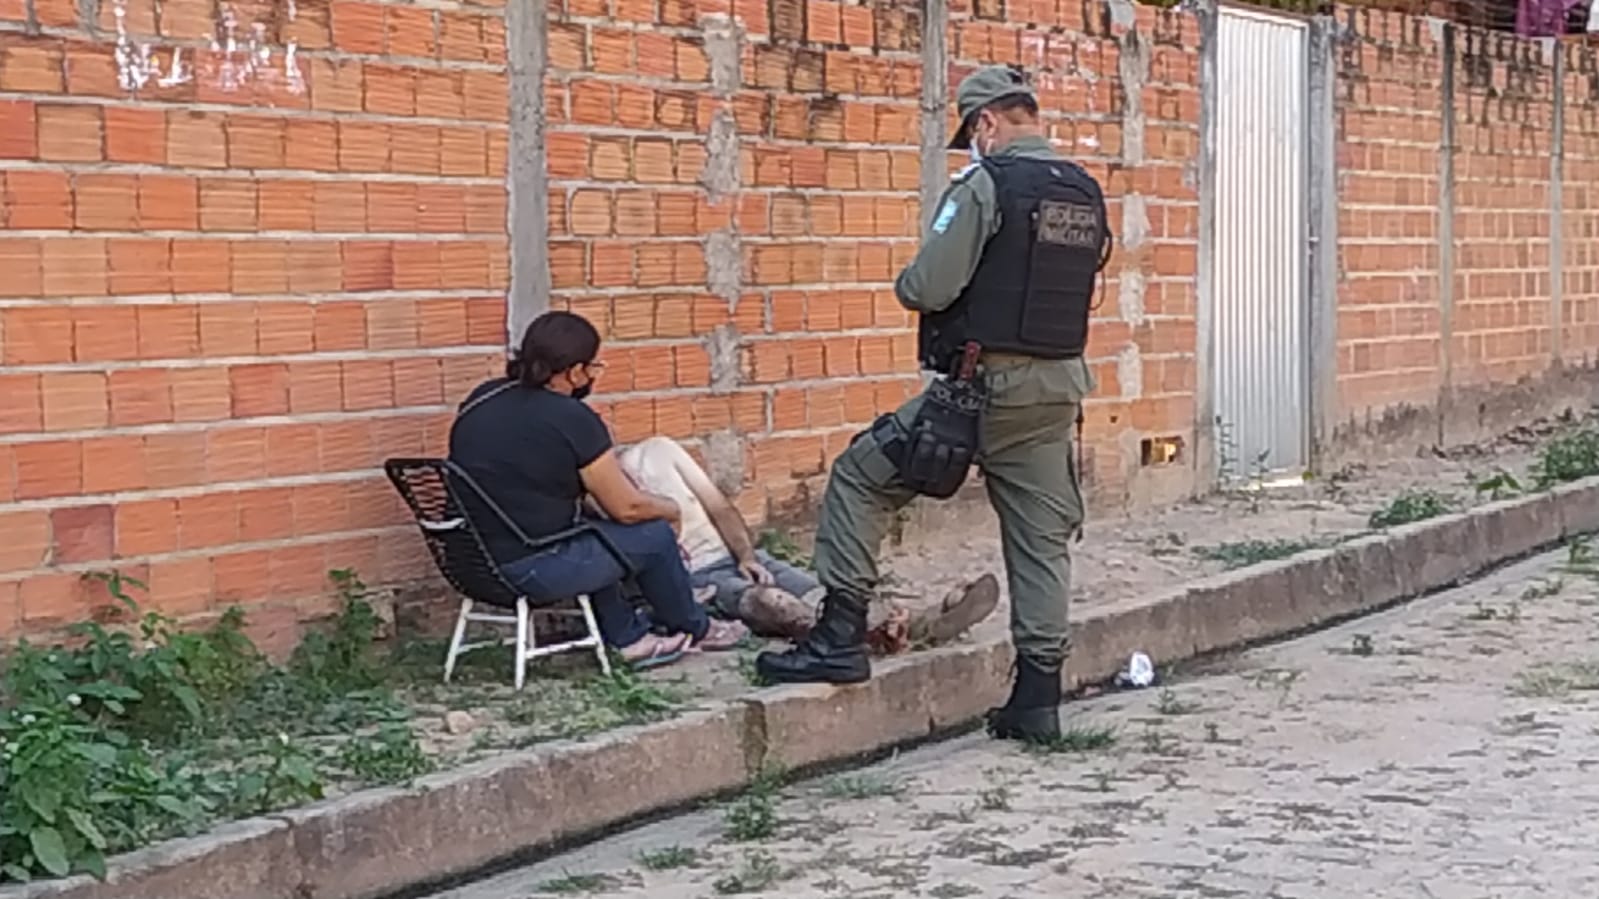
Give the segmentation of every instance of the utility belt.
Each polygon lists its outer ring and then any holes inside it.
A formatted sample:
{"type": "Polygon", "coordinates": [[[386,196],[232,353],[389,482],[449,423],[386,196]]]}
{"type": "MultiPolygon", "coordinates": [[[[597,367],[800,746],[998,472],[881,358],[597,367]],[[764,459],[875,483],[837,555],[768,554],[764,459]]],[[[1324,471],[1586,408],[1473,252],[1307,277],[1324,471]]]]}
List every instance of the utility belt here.
{"type": "Polygon", "coordinates": [[[988,386],[977,366],[982,348],[974,342],[967,342],[946,377],[936,379],[928,386],[917,414],[907,430],[892,413],[879,416],[870,430],[872,438],[896,468],[904,485],[919,494],[940,499],[952,497],[964,483],[979,452],[983,412],[988,398],[988,386]]]}

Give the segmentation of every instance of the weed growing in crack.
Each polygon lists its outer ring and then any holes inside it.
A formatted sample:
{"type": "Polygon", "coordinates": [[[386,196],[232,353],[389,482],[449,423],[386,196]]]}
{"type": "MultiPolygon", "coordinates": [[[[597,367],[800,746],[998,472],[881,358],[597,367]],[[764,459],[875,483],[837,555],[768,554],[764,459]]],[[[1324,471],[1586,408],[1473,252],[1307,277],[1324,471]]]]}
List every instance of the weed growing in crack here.
{"type": "Polygon", "coordinates": [[[692,848],[673,845],[669,847],[642,852],[639,857],[640,863],[647,869],[655,871],[672,870],[695,866],[699,860],[699,852],[692,848]]]}
{"type": "Polygon", "coordinates": [[[1588,662],[1548,664],[1540,665],[1518,673],[1509,690],[1515,695],[1528,698],[1547,698],[1562,697],[1574,692],[1599,690],[1599,661],[1588,662]]]}
{"type": "Polygon", "coordinates": [[[1286,558],[1307,550],[1314,549],[1319,545],[1316,541],[1305,539],[1293,539],[1255,540],[1251,539],[1194,548],[1194,554],[1203,560],[1221,563],[1228,570],[1245,567],[1263,562],[1286,558]]]}
{"type": "Polygon", "coordinates": [[[778,821],[776,811],[777,792],[781,779],[779,773],[773,770],[763,771],[742,795],[728,806],[724,814],[724,834],[730,840],[737,842],[747,842],[767,839],[775,834],[778,821]]]}
{"type": "Polygon", "coordinates": [[[995,785],[982,790],[979,794],[979,804],[982,809],[988,811],[1010,811],[1013,794],[1012,789],[1005,785],[995,785]]]}
{"type": "Polygon", "coordinates": [[[545,881],[536,887],[536,892],[555,894],[567,894],[590,893],[610,888],[618,884],[616,878],[603,874],[580,874],[566,873],[561,877],[545,881]]]}
{"type": "Polygon", "coordinates": [[[1115,729],[1108,726],[1089,726],[1075,725],[1063,729],[1059,737],[1046,741],[1035,741],[1024,744],[1025,751],[1037,754],[1083,753],[1107,749],[1116,742],[1117,736],[1115,729]]]}
{"type": "Polygon", "coordinates": [[[828,797],[838,799],[866,799],[901,795],[904,791],[904,784],[889,777],[871,774],[842,775],[829,781],[824,787],[824,792],[828,797]]]}
{"type": "Polygon", "coordinates": [[[1198,704],[1184,701],[1178,697],[1175,691],[1168,687],[1161,690],[1156,703],[1156,711],[1162,715],[1173,716],[1186,715],[1198,710],[1198,704]]]}
{"type": "Polygon", "coordinates": [[[760,892],[784,879],[788,876],[776,858],[765,852],[755,851],[747,854],[739,870],[714,880],[713,888],[719,895],[740,894],[760,892]]]}
{"type": "Polygon", "coordinates": [[[1285,704],[1293,688],[1303,674],[1302,670],[1294,669],[1278,669],[1268,668],[1256,672],[1247,678],[1257,689],[1274,689],[1278,692],[1279,705],[1285,704]]]}
{"type": "Polygon", "coordinates": [[[1454,511],[1455,501],[1447,495],[1431,489],[1408,489],[1403,491],[1382,508],[1375,511],[1369,516],[1369,526],[1375,529],[1383,529],[1430,519],[1454,511]]]}
{"type": "Polygon", "coordinates": [[[1539,578],[1525,588],[1520,595],[1522,601],[1532,601],[1557,595],[1563,591],[1565,583],[1563,578],[1557,576],[1550,578],[1539,578]]]}

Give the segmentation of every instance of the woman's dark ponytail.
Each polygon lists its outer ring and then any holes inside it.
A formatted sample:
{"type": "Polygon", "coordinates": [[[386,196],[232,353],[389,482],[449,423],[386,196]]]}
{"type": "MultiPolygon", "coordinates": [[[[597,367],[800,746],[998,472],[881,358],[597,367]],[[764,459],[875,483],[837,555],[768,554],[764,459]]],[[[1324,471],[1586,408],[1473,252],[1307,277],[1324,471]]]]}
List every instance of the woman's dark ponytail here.
{"type": "Polygon", "coordinates": [[[581,316],[566,311],[551,311],[538,316],[525,331],[520,347],[507,363],[506,377],[530,388],[545,387],[553,376],[574,366],[593,362],[598,353],[600,337],[593,325],[581,316]]]}

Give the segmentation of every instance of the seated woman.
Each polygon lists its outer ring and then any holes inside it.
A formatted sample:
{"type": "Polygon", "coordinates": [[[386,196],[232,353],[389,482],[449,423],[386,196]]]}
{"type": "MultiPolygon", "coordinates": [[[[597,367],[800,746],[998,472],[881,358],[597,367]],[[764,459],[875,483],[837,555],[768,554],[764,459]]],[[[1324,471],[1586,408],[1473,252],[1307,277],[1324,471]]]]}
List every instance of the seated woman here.
{"type": "Polygon", "coordinates": [[[569,312],[548,312],[532,321],[504,377],[475,387],[461,407],[451,429],[449,454],[529,537],[536,540],[574,526],[586,494],[612,519],[593,522],[637,570],[637,584],[655,619],[671,636],[652,635],[651,622],[620,595],[621,567],[597,537],[588,534],[534,554],[487,510],[470,509],[488,548],[507,579],[533,601],[555,601],[589,593],[603,638],[635,666],[663,664],[691,649],[730,650],[748,634],[741,624],[711,620],[695,601],[675,535],[681,513],[675,503],[638,490],[623,473],[604,422],[583,402],[604,365],[597,360],[601,338],[589,321],[569,312]]]}

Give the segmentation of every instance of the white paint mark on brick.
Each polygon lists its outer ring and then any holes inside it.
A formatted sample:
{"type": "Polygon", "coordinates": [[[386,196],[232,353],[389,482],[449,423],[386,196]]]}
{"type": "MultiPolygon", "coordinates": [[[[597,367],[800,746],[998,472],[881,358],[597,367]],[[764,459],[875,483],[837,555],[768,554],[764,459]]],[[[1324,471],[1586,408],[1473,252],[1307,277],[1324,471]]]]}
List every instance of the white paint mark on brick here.
{"type": "MultiPolygon", "coordinates": [[[[231,6],[223,6],[215,24],[216,30],[209,46],[213,55],[199,74],[211,86],[226,93],[257,84],[269,87],[281,84],[284,90],[295,95],[304,94],[306,86],[299,60],[297,42],[292,40],[282,47],[282,65],[274,62],[279,50],[269,38],[267,23],[253,20],[245,30],[247,36],[241,39],[239,23],[231,6]]],[[[147,42],[135,42],[129,34],[126,24],[127,0],[113,0],[117,36],[114,53],[120,87],[127,91],[137,92],[153,82],[160,87],[173,87],[194,81],[197,73],[184,60],[184,47],[174,46],[169,51],[147,42]],[[165,52],[170,54],[164,71],[159,57],[165,52]]],[[[298,15],[295,0],[284,0],[287,21],[293,22],[298,15]]]]}
{"type": "Polygon", "coordinates": [[[1142,270],[1134,267],[1122,270],[1118,278],[1119,288],[1119,306],[1122,319],[1129,324],[1136,326],[1144,323],[1146,316],[1145,307],[1146,285],[1146,277],[1142,270]]]}
{"type": "Polygon", "coordinates": [[[1128,342],[1117,356],[1117,373],[1121,398],[1125,400],[1139,399],[1143,394],[1143,372],[1140,352],[1136,343],[1128,342]]]}

